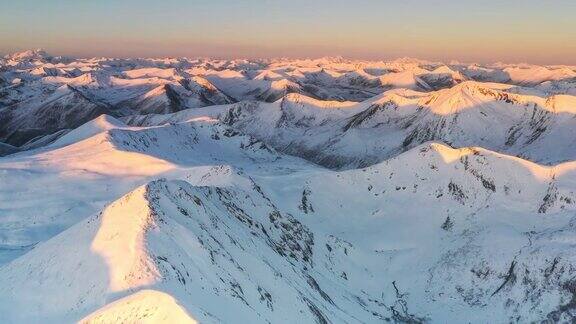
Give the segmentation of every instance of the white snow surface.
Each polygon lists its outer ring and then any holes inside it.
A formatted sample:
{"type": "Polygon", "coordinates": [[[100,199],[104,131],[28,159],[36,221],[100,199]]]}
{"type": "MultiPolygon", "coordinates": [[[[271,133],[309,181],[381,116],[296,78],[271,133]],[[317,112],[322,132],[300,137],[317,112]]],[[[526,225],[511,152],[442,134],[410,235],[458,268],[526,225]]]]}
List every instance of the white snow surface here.
{"type": "Polygon", "coordinates": [[[0,72],[0,133],[2,137],[0,167],[0,318],[6,323],[296,323],[456,323],[571,322],[576,320],[576,252],[576,98],[573,91],[574,68],[501,64],[488,65],[426,62],[407,58],[389,62],[352,61],[341,58],[306,60],[123,59],[66,59],[37,50],[5,56],[0,72]]]}

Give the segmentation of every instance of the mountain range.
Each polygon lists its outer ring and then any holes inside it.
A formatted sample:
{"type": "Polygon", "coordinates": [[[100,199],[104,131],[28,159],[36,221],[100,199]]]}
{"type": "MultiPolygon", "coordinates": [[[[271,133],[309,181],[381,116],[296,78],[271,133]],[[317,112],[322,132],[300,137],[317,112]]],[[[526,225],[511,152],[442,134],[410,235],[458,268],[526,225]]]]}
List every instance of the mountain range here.
{"type": "Polygon", "coordinates": [[[576,67],[517,64],[442,63],[410,59],[373,62],[340,58],[233,60],[174,58],[153,59],[71,58],[52,56],[39,49],[5,56],[0,62],[0,311],[4,320],[14,323],[110,322],[269,323],[307,322],[326,323],[449,323],[570,322],[576,320],[576,256],[573,251],[576,233],[576,67]]]}

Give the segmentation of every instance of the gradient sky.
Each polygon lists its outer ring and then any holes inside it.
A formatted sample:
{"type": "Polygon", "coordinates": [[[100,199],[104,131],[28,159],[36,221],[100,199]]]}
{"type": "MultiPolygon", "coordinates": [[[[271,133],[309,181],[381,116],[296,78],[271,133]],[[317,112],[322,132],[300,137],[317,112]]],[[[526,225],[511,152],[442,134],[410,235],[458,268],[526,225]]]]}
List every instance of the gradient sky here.
{"type": "Polygon", "coordinates": [[[576,64],[576,0],[347,0],[155,0],[0,0],[0,54],[34,48],[42,48],[55,55],[84,56],[113,56],[118,57],[153,56],[278,57],[317,57],[327,55],[340,55],[353,58],[384,59],[406,56],[430,59],[490,62],[498,61],[558,64],[576,64]]]}

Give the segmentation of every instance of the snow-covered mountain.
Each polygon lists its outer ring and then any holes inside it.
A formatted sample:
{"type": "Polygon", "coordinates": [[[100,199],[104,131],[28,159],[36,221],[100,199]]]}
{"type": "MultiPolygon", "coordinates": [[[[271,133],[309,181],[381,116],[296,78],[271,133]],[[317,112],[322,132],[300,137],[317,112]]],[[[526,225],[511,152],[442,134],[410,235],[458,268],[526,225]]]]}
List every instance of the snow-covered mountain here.
{"type": "Polygon", "coordinates": [[[3,314],[14,321],[29,321],[39,317],[56,321],[78,320],[92,313],[105,319],[126,298],[137,304],[147,302],[136,295],[167,294],[192,318],[201,322],[260,321],[331,321],[364,322],[426,320],[446,321],[520,319],[526,321],[566,316],[561,306],[572,298],[566,285],[573,274],[570,243],[550,242],[552,236],[570,235],[571,217],[565,217],[576,209],[573,182],[568,180],[576,168],[573,163],[550,168],[477,148],[455,150],[440,144],[425,144],[386,162],[365,169],[342,172],[311,170],[275,176],[253,176],[230,167],[214,167],[182,177],[187,180],[155,181],[138,188],[97,213],[51,239],[1,269],[0,295],[3,314]],[[57,307],[42,297],[48,295],[59,300],[57,307]],[[30,311],[17,311],[24,302],[30,311]],[[437,305],[445,305],[454,311],[446,312],[437,305]],[[333,195],[337,192],[341,198],[335,201],[333,195]]]}
{"type": "Polygon", "coordinates": [[[3,57],[0,70],[0,172],[0,312],[5,322],[84,323],[134,322],[223,323],[309,323],[448,323],[571,322],[576,320],[574,230],[576,203],[576,99],[572,90],[574,68],[521,65],[442,63],[403,59],[387,62],[352,61],[337,57],[312,60],[113,59],[73,59],[51,56],[42,51],[28,51],[3,57]]]}
{"type": "Polygon", "coordinates": [[[428,141],[440,141],[455,147],[478,146],[520,157],[544,164],[554,164],[576,159],[576,154],[572,148],[576,143],[576,97],[569,95],[547,95],[539,90],[502,84],[465,81],[451,88],[428,92],[419,92],[407,89],[390,90],[360,103],[318,100],[298,94],[290,94],[273,103],[243,102],[226,106],[217,106],[165,115],[131,116],[126,119],[128,123],[136,125],[156,125],[168,122],[176,122],[203,115],[218,119],[239,131],[254,136],[280,151],[291,155],[295,155],[330,168],[347,168],[362,167],[377,163],[428,141]]]}
{"type": "Polygon", "coordinates": [[[105,113],[119,117],[135,114],[168,113],[193,108],[250,100],[274,102],[291,93],[297,93],[316,99],[332,101],[365,101],[389,89],[401,88],[429,92],[453,87],[467,80],[536,86],[544,94],[573,94],[570,84],[576,77],[575,67],[568,67],[496,64],[483,66],[475,64],[447,64],[407,59],[385,62],[352,61],[341,58],[326,58],[314,60],[253,60],[167,59],[73,59],[52,56],[41,50],[36,50],[9,55],[4,58],[0,78],[0,141],[16,146],[21,146],[36,137],[50,134],[63,129],[71,129],[93,118],[95,113],[105,113]],[[65,98],[66,102],[52,102],[64,89],[75,93],[74,98],[65,98]],[[69,126],[54,120],[54,115],[65,115],[69,110],[74,117],[67,117],[69,126]],[[77,114],[75,106],[92,105],[92,108],[77,114]]]}

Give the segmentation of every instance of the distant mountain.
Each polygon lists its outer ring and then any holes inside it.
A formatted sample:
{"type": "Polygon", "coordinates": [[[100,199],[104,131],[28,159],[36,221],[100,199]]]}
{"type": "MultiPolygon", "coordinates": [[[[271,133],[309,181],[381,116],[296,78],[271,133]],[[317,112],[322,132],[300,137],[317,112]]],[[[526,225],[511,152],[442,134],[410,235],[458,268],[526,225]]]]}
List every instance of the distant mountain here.
{"type": "Polygon", "coordinates": [[[2,120],[2,127],[0,130],[0,138],[10,144],[21,145],[34,138],[52,133],[65,128],[74,128],[102,114],[111,112],[111,108],[102,103],[96,101],[82,93],[81,91],[69,85],[63,85],[48,95],[39,97],[34,97],[30,99],[7,107],[0,111],[0,120],[2,120]]]}
{"type": "MultiPolygon", "coordinates": [[[[553,164],[576,159],[574,153],[566,146],[556,144],[560,137],[564,143],[576,143],[576,138],[572,130],[576,125],[576,97],[564,95],[543,96],[539,91],[502,84],[466,81],[452,88],[431,92],[422,92],[400,89],[388,91],[381,95],[360,103],[321,101],[301,95],[290,94],[274,103],[249,102],[204,109],[195,113],[207,115],[221,120],[241,132],[250,134],[285,153],[296,155],[325,166],[336,168],[350,168],[367,166],[389,158],[427,141],[438,140],[456,147],[479,146],[529,159],[538,163],[553,164]]],[[[178,114],[162,117],[146,118],[148,126],[168,120],[173,122],[190,118],[192,112],[184,111],[178,114]]],[[[129,121],[139,125],[142,119],[134,118],[129,121]]]]}
{"type": "Polygon", "coordinates": [[[0,119],[4,122],[0,129],[0,140],[18,147],[37,137],[76,127],[102,113],[118,116],[125,116],[134,114],[171,113],[191,108],[228,104],[238,101],[253,100],[265,102],[274,102],[291,93],[297,93],[320,100],[339,101],[365,101],[391,89],[402,88],[426,92],[450,88],[470,79],[485,82],[509,83],[532,86],[544,84],[538,88],[548,94],[569,93],[572,86],[562,83],[576,78],[574,67],[555,67],[512,65],[494,65],[488,66],[455,64],[451,65],[408,59],[385,62],[350,61],[342,58],[325,58],[317,60],[274,60],[264,61],[233,60],[229,61],[174,59],[170,60],[136,59],[70,59],[51,56],[40,49],[7,55],[0,74],[0,119]],[[52,100],[50,92],[59,93],[63,86],[77,90],[78,96],[67,98],[67,103],[49,104],[43,101],[52,100]],[[46,120],[61,110],[68,110],[65,114],[76,115],[67,122],[46,120]],[[77,113],[77,107],[85,105],[92,107],[77,113]],[[38,111],[40,118],[32,118],[32,111],[38,111]],[[555,84],[544,85],[547,81],[555,84]]]}

